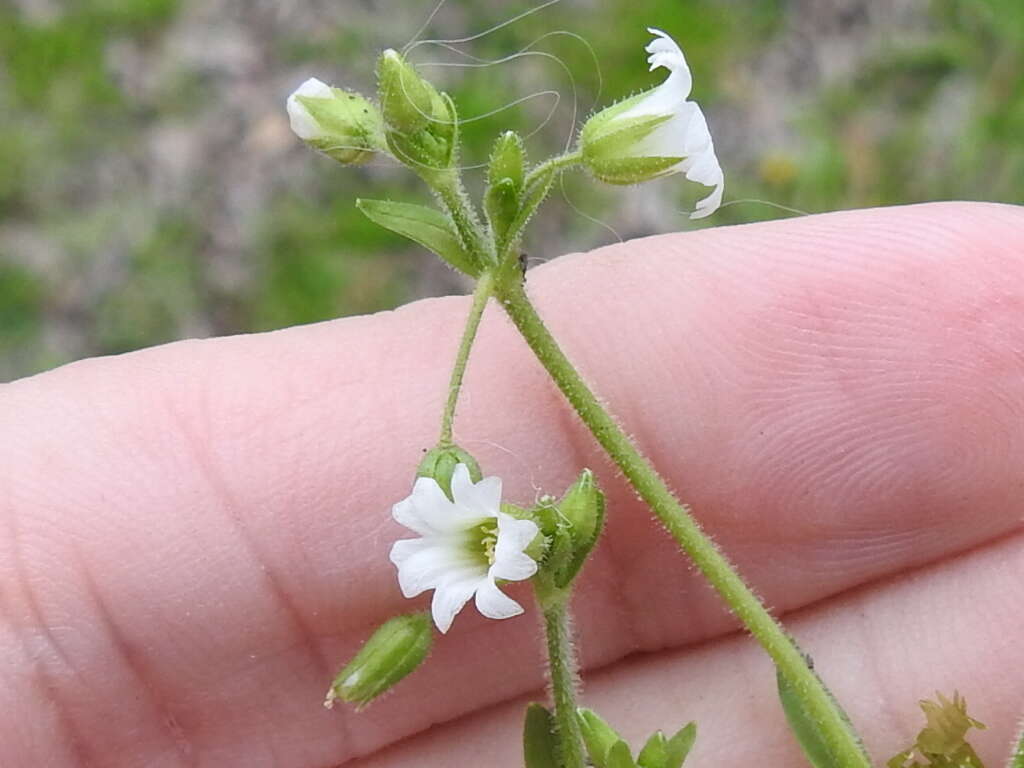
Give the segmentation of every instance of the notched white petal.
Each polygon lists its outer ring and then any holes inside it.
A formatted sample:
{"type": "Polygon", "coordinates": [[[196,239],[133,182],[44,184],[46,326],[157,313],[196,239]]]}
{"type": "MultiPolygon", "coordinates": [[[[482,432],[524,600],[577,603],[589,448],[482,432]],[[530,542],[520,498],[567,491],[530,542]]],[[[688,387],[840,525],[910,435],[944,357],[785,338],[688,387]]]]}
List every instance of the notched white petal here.
{"type": "Polygon", "coordinates": [[[521,605],[503,593],[491,579],[488,579],[477,588],[475,601],[477,608],[484,616],[493,619],[501,619],[510,618],[524,612],[521,605]]]}
{"type": "Polygon", "coordinates": [[[480,579],[468,576],[460,579],[451,579],[436,589],[432,602],[432,615],[436,626],[441,633],[446,633],[450,628],[455,616],[479,588],[482,583],[480,579]]]}

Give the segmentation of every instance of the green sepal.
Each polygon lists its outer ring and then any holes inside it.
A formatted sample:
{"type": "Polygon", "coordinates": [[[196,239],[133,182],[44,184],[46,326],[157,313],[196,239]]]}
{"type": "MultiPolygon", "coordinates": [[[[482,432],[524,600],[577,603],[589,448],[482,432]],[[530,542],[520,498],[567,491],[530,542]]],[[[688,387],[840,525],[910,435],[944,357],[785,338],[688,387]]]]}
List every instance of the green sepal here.
{"type": "Polygon", "coordinates": [[[605,497],[597,486],[592,472],[588,469],[584,469],[577,480],[556,504],[559,525],[564,528],[568,536],[570,549],[565,558],[553,571],[553,578],[555,585],[562,588],[566,586],[576,577],[594,546],[602,530],[605,517],[605,497]]]}
{"type": "Polygon", "coordinates": [[[484,210],[499,248],[501,248],[508,230],[515,218],[519,208],[519,198],[520,190],[512,179],[504,178],[488,186],[484,196],[484,210]]]}
{"type": "Polygon", "coordinates": [[[679,157],[621,157],[616,158],[597,160],[588,163],[587,167],[595,178],[606,183],[616,185],[625,185],[634,184],[655,179],[665,174],[673,167],[680,163],[685,158],[679,157]]]}
{"type": "Polygon", "coordinates": [[[384,119],[389,128],[407,135],[417,132],[428,124],[433,116],[434,100],[437,93],[436,89],[419,75],[415,68],[393,49],[383,51],[377,62],[378,92],[384,119]]]}
{"type": "Polygon", "coordinates": [[[524,180],[525,150],[521,137],[513,131],[505,131],[496,141],[490,157],[488,169],[488,183],[492,185],[497,183],[504,179],[510,179],[516,188],[521,188],[524,180]]]}
{"type": "Polygon", "coordinates": [[[591,710],[580,707],[577,711],[577,718],[580,725],[582,736],[592,763],[597,768],[609,768],[609,754],[617,743],[623,743],[621,737],[599,716],[591,710]]]}
{"type": "Polygon", "coordinates": [[[582,130],[579,146],[582,151],[584,163],[589,163],[596,160],[629,156],[639,156],[636,145],[671,118],[671,114],[664,115],[643,115],[616,120],[606,124],[599,130],[589,130],[589,124],[582,130]]]}
{"type": "Polygon", "coordinates": [[[395,617],[382,624],[366,642],[355,656],[337,675],[329,691],[325,705],[330,707],[337,698],[352,703],[360,710],[413,671],[426,659],[432,645],[433,633],[432,619],[428,612],[419,612],[395,617]]]}
{"type": "Polygon", "coordinates": [[[356,204],[360,211],[380,226],[402,235],[433,251],[453,267],[473,277],[479,276],[481,269],[476,259],[463,245],[450,218],[437,210],[420,205],[379,200],[359,199],[356,204]]]}
{"type": "Polygon", "coordinates": [[[382,118],[376,106],[359,94],[331,87],[332,97],[296,96],[296,100],[301,104],[322,131],[322,137],[307,140],[308,144],[344,164],[358,164],[368,159],[375,153],[385,148],[382,118]]]}
{"type": "Polygon", "coordinates": [[[556,755],[558,748],[555,732],[554,718],[548,709],[537,703],[530,703],[527,708],[524,721],[523,741],[525,768],[560,768],[556,755]]]}
{"type": "MultiPolygon", "coordinates": [[[[799,693],[790,683],[781,670],[777,668],[776,672],[778,692],[786,718],[797,740],[809,762],[816,768],[834,768],[839,762],[819,732],[817,724],[805,709],[799,693]]],[[[822,686],[832,699],[834,705],[848,723],[846,715],[822,681],[822,686]]]]}
{"type": "Polygon", "coordinates": [[[526,226],[551,189],[556,174],[555,170],[549,170],[526,183],[520,198],[519,209],[506,231],[503,246],[503,251],[507,251],[521,236],[526,226]]]}
{"type": "Polygon", "coordinates": [[[482,472],[478,463],[474,457],[463,449],[455,445],[439,445],[427,452],[417,468],[416,477],[428,477],[434,479],[449,498],[452,499],[451,480],[455,467],[459,464],[466,465],[473,483],[479,482],[482,478],[482,472]]]}
{"type": "Polygon", "coordinates": [[[637,768],[636,764],[633,760],[627,743],[623,740],[619,740],[612,745],[608,752],[605,768],[637,768]]]}

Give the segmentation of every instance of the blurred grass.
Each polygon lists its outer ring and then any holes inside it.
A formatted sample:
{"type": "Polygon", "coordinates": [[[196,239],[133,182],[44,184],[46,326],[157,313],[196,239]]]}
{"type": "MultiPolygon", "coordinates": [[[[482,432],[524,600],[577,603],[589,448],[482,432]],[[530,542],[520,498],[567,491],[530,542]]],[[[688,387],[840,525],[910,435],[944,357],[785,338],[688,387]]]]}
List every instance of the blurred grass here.
{"type": "MultiPolygon", "coordinates": [[[[81,0],[54,14],[31,11],[52,4],[26,1],[0,10],[0,379],[24,375],[85,355],[121,352],[186,336],[259,330],[384,309],[430,292],[458,289],[459,282],[430,268],[427,255],[363,220],[351,204],[357,195],[426,201],[425,193],[394,168],[343,169],[281,137],[283,95],[309,74],[372,88],[372,56],[381,46],[402,44],[433,4],[372,3],[370,12],[341,3],[324,23],[312,2],[304,15],[256,9],[241,16],[226,3],[223,19],[204,18],[199,0],[81,0]],[[179,56],[176,45],[212,21],[244,34],[258,57],[222,63],[217,48],[179,56]],[[154,142],[168,138],[184,141],[179,154],[199,156],[177,181],[153,156],[154,142]]],[[[938,0],[920,3],[912,34],[882,35],[847,77],[801,80],[798,24],[807,4],[700,0],[567,1],[499,30],[465,48],[480,59],[498,59],[558,29],[584,37],[600,62],[600,78],[588,47],[564,33],[543,38],[535,49],[558,56],[575,76],[580,113],[661,81],[643,66],[644,25],[660,26],[683,43],[695,75],[694,96],[707,110],[727,177],[727,200],[765,200],[807,211],[957,198],[1024,202],[1024,4],[1017,0],[938,0]],[[795,71],[781,80],[769,70],[781,58],[795,71]]],[[[673,182],[660,182],[661,213],[638,216],[628,210],[638,190],[599,189],[577,174],[566,181],[565,194],[582,216],[555,196],[527,249],[543,257],[608,240],[612,235],[586,216],[602,219],[626,236],[690,225],[683,215],[701,191],[673,182]]],[[[527,145],[536,160],[558,150],[570,134],[570,82],[556,62],[535,55],[495,68],[441,68],[428,62],[460,60],[436,46],[421,46],[412,57],[452,92],[464,118],[487,114],[530,92],[557,88],[563,103],[527,145]]],[[[496,132],[510,127],[528,135],[543,122],[553,102],[543,95],[464,126],[466,164],[483,163],[496,132]]],[[[428,32],[454,38],[496,25],[531,5],[450,0],[428,32]]],[[[724,207],[708,225],[736,223],[788,215],[766,205],[742,203],[724,207]]]]}

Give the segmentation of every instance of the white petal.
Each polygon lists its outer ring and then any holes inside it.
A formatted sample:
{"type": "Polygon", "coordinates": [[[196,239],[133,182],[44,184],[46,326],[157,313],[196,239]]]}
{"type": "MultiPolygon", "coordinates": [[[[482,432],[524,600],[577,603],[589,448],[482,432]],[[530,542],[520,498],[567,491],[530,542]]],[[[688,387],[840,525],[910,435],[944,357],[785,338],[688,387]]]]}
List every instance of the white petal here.
{"type": "Polygon", "coordinates": [[[524,613],[521,605],[500,591],[492,580],[488,578],[476,589],[476,606],[480,613],[489,618],[496,619],[508,618],[524,613]]]}
{"type": "Polygon", "coordinates": [[[309,78],[288,97],[286,104],[292,130],[302,139],[309,140],[318,138],[323,135],[323,131],[304,106],[297,100],[296,96],[323,98],[328,98],[332,96],[331,88],[321,81],[315,78],[309,78]]]}
{"type": "Polygon", "coordinates": [[[426,519],[420,514],[411,496],[395,504],[392,508],[392,515],[394,520],[400,524],[421,535],[426,536],[435,532],[428,523],[426,519]]]}
{"type": "Polygon", "coordinates": [[[523,520],[515,518],[503,512],[498,512],[498,537],[495,552],[497,558],[506,552],[521,552],[535,539],[539,532],[539,528],[536,523],[530,520],[523,520]]]}
{"type": "Polygon", "coordinates": [[[460,578],[451,578],[436,589],[432,603],[432,613],[435,624],[441,633],[446,633],[450,627],[455,616],[481,585],[488,582],[486,575],[481,578],[473,576],[467,573],[460,578]]]}
{"type": "Polygon", "coordinates": [[[500,478],[492,476],[484,478],[476,484],[472,482],[468,468],[463,464],[458,464],[454,469],[451,482],[452,491],[456,506],[479,517],[496,517],[500,509],[502,486],[500,478]]]}
{"type": "Polygon", "coordinates": [[[464,530],[477,523],[484,516],[471,514],[450,501],[434,479],[421,477],[416,480],[412,493],[408,499],[396,505],[392,510],[393,517],[400,523],[424,535],[450,534],[464,530]]]}
{"type": "Polygon", "coordinates": [[[417,540],[400,540],[393,545],[389,559],[398,567],[398,578],[401,591],[406,598],[410,598],[436,586],[445,576],[446,572],[450,570],[453,564],[448,549],[429,539],[417,540]]]}
{"type": "Polygon", "coordinates": [[[510,552],[501,557],[496,555],[495,561],[489,570],[489,575],[493,578],[509,581],[521,581],[532,577],[537,571],[538,565],[530,556],[522,552],[510,552]]]}
{"type": "Polygon", "coordinates": [[[719,178],[712,193],[696,203],[696,210],[690,214],[690,219],[697,219],[705,217],[712,214],[720,207],[724,189],[724,178],[719,178]]]}

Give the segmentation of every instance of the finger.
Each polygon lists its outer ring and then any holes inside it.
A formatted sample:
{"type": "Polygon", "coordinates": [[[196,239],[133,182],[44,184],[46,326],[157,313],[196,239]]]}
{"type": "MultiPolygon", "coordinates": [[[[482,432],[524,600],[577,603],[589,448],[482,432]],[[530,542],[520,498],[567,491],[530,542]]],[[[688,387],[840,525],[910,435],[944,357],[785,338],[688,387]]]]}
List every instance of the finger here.
{"type": "MultiPolygon", "coordinates": [[[[1024,651],[1017,640],[1024,631],[1018,588],[1024,576],[1024,537],[1018,533],[963,556],[906,573],[790,615],[787,623],[851,718],[876,766],[912,745],[926,722],[916,702],[941,692],[949,698],[958,690],[968,702],[968,713],[988,726],[986,730],[971,730],[966,736],[986,765],[1005,765],[1024,705],[1024,651]]],[[[604,716],[637,751],[656,728],[671,734],[691,720],[698,723],[698,736],[687,765],[764,765],[798,768],[808,765],[785,722],[775,688],[775,672],[769,659],[749,637],[732,635],[701,646],[642,655],[619,662],[587,678],[582,702],[604,716]]],[[[526,701],[542,697],[540,692],[421,734],[370,758],[351,762],[353,768],[396,768],[400,766],[511,765],[521,758],[522,719],[526,701]]]]}
{"type": "MultiPolygon", "coordinates": [[[[125,358],[78,365],[7,389],[10,550],[3,559],[6,606],[37,661],[36,699],[57,700],[68,741],[87,754],[113,747],[240,756],[284,749],[313,765],[367,751],[434,722],[536,687],[539,679],[534,631],[528,619],[498,624],[462,615],[429,664],[397,694],[351,722],[313,708],[333,668],[385,615],[404,609],[385,552],[399,532],[387,518],[388,505],[406,494],[419,449],[432,445],[464,300],[421,303],[398,313],[259,336],[173,346],[125,358]],[[125,712],[125,699],[146,703],[125,712]]],[[[650,240],[564,261],[531,277],[542,310],[586,375],[760,591],[782,611],[857,584],[988,540],[1018,525],[1017,437],[1007,428],[1020,414],[1020,211],[998,206],[935,206],[840,215],[650,240]]],[[[694,642],[728,630],[732,624],[621,484],[605,470],[613,514],[607,541],[588,574],[579,608],[588,664],[604,664],[634,649],[694,642]]],[[[469,373],[457,437],[503,478],[513,499],[529,501],[538,486],[558,492],[583,463],[601,466],[599,456],[503,319],[491,313],[469,373]]]]}

